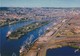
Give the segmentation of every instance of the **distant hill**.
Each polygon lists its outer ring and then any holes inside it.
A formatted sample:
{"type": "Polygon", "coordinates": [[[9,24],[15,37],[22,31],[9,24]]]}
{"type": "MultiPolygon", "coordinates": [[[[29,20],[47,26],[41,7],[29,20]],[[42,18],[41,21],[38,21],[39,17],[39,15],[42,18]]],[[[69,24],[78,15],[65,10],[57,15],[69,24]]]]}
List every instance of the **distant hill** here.
{"type": "Polygon", "coordinates": [[[0,7],[0,10],[4,11],[8,11],[9,8],[7,7],[0,7]]]}

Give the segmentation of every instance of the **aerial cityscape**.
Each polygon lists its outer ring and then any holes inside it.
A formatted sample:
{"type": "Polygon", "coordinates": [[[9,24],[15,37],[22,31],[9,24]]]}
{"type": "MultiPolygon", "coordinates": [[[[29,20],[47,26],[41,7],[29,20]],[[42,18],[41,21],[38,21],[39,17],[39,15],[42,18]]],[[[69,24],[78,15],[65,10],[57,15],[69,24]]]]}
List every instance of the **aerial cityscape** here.
{"type": "MultiPolygon", "coordinates": [[[[10,4],[7,4],[8,1],[3,0],[3,1],[1,0],[0,11],[0,56],[80,56],[80,8],[78,3],[80,2],[78,0],[76,1],[74,0],[72,1],[77,3],[74,3],[78,5],[73,5],[73,3],[71,3],[71,5],[70,4],[68,5],[66,3],[68,3],[69,2],[64,0],[60,1],[62,0],[59,1],[53,0],[58,3],[62,3],[62,1],[64,1],[63,5],[65,6],[62,6],[57,4],[53,2],[54,4],[50,3],[53,5],[49,5],[43,6],[48,2],[50,1],[47,0],[46,3],[40,3],[43,4],[39,6],[39,4],[34,4],[34,1],[31,6],[31,4],[25,4],[26,0],[24,0],[23,8],[21,3],[22,1],[22,0],[19,2],[20,6],[13,1],[14,4],[12,4],[11,5],[12,1],[9,1],[10,4]],[[66,7],[65,5],[66,5],[67,5],[66,7]],[[69,7],[69,6],[69,5],[71,6],[69,7]]],[[[27,2],[26,3],[32,3],[29,1],[27,2]]],[[[36,1],[37,3],[41,1],[36,1]]],[[[17,0],[16,2],[18,2],[17,0]]],[[[45,2],[44,0],[43,2],[45,2]]]]}

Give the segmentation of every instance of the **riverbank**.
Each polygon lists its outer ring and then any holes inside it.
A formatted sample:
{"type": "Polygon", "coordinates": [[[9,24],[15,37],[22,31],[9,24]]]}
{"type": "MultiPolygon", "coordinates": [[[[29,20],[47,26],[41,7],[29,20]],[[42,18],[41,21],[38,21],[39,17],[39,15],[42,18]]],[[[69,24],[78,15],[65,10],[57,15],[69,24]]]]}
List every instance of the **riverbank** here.
{"type": "MultiPolygon", "coordinates": [[[[30,47],[28,51],[26,47],[25,49],[25,47],[20,49],[21,53],[20,51],[20,56],[38,56],[40,54],[37,52],[41,51],[42,47],[44,51],[45,48],[43,46],[50,40],[52,35],[54,34],[55,30],[54,31],[52,27],[51,29],[49,29],[43,34],[45,35],[43,35],[37,39],[34,43],[31,48],[30,47]],[[49,39],[49,37],[50,37],[50,38],[49,39]]],[[[42,52],[44,53],[43,50],[42,52]]],[[[56,28],[56,25],[55,26],[56,28]]],[[[53,25],[53,27],[54,27],[54,26],[53,25]]]]}
{"type": "Polygon", "coordinates": [[[16,21],[8,22],[0,23],[0,27],[4,27],[5,26],[14,24],[24,22],[31,21],[29,20],[18,20],[20,21],[16,21]]]}
{"type": "Polygon", "coordinates": [[[76,49],[80,49],[80,46],[74,45],[73,46],[69,46],[76,49]]]}

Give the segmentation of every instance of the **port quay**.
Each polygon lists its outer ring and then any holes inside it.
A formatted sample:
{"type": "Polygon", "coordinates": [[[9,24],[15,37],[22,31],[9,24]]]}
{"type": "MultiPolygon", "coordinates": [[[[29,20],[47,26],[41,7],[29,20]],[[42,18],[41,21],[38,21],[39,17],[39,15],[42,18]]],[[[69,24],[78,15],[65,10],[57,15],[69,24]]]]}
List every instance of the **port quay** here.
{"type": "Polygon", "coordinates": [[[47,7],[34,8],[12,7],[0,7],[1,8],[0,11],[1,12],[0,17],[0,56],[80,56],[80,8],[63,8],[47,7]]]}

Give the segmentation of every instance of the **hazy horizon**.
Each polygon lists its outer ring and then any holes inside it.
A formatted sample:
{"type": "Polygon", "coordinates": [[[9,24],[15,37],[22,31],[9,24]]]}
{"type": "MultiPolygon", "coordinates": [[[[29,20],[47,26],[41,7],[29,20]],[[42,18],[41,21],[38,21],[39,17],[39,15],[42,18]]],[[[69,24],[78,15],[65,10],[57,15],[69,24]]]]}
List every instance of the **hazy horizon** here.
{"type": "Polygon", "coordinates": [[[69,7],[80,7],[80,0],[0,0],[1,2],[0,8],[1,7],[60,7],[64,8],[69,7]]]}

